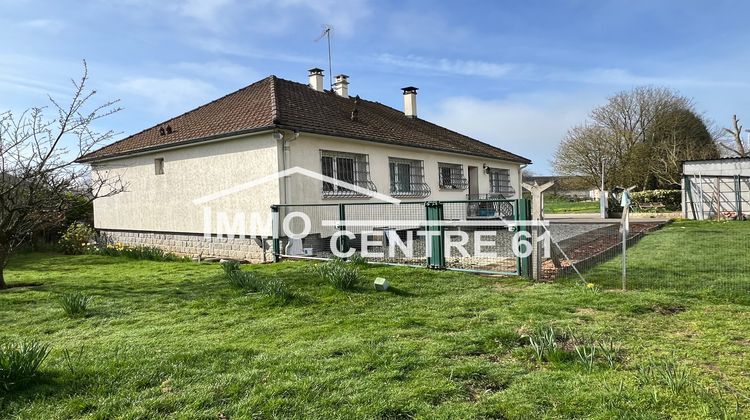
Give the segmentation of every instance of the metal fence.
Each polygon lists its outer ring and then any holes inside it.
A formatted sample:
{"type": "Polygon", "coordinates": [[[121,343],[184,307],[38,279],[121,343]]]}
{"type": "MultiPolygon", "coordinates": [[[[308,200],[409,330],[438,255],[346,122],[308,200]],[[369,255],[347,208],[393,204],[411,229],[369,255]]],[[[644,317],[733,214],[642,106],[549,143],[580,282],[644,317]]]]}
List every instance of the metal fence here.
{"type": "Polygon", "coordinates": [[[660,290],[687,296],[716,298],[725,301],[750,303],[750,221],[683,221],[642,222],[638,221],[630,224],[626,256],[626,275],[623,283],[622,272],[622,238],[619,224],[551,223],[549,227],[553,238],[558,234],[560,247],[565,255],[557,255],[544,260],[544,277],[548,280],[570,279],[590,283],[592,287],[604,289],[649,290],[660,290]]]}
{"type": "MultiPolygon", "coordinates": [[[[540,259],[541,267],[541,280],[554,280],[561,277],[572,276],[581,276],[585,279],[587,271],[596,265],[616,258],[622,254],[622,233],[619,221],[609,220],[594,221],[590,220],[582,221],[565,220],[561,221],[551,221],[545,228],[549,235],[549,251],[540,259]]],[[[638,242],[647,234],[660,228],[666,222],[660,221],[652,222],[638,222],[630,223],[626,245],[628,249],[638,242]]]]}
{"type": "Polygon", "coordinates": [[[518,257],[513,247],[517,245],[514,236],[527,228],[525,224],[529,217],[529,200],[478,199],[474,200],[403,202],[399,204],[375,203],[298,204],[273,206],[274,222],[274,255],[278,258],[327,259],[353,250],[372,262],[430,267],[434,268],[517,275],[529,275],[529,258],[518,257]]]}

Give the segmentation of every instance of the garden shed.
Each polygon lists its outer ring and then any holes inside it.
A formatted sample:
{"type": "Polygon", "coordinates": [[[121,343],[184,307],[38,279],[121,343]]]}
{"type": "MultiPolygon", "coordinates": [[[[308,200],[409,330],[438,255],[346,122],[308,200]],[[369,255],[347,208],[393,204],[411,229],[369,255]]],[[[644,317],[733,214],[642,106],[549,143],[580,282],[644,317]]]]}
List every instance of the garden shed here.
{"type": "Polygon", "coordinates": [[[746,219],[750,213],[750,157],[735,157],[709,160],[684,161],[682,167],[683,178],[682,183],[682,207],[683,217],[691,219],[702,220],[723,218],[728,219],[746,219]]]}

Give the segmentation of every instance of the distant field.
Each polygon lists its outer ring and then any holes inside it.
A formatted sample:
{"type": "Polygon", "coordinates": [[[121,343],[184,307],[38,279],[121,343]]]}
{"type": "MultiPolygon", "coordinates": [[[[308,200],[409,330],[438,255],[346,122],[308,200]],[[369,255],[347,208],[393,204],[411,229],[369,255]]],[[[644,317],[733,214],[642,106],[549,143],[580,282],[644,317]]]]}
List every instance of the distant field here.
{"type": "Polygon", "coordinates": [[[544,210],[545,214],[583,213],[599,213],[599,201],[580,201],[574,202],[561,197],[545,196],[544,201],[544,210]]]}

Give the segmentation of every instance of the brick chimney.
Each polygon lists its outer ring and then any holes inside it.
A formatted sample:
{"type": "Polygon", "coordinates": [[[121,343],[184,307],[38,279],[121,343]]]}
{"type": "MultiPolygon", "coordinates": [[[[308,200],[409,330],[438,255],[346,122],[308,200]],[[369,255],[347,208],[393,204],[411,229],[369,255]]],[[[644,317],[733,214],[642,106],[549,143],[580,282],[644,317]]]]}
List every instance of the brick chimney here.
{"type": "Polygon", "coordinates": [[[320,92],[324,91],[324,77],[323,70],[318,68],[313,68],[309,70],[309,86],[313,89],[320,92]]]}
{"type": "Polygon", "coordinates": [[[418,88],[411,86],[407,86],[409,87],[402,88],[404,97],[404,112],[407,117],[413,118],[417,118],[417,106],[416,97],[418,88]]]}
{"type": "Polygon", "coordinates": [[[342,74],[335,76],[334,90],[336,94],[340,96],[345,98],[349,98],[348,85],[349,85],[348,78],[349,76],[342,74]]]}

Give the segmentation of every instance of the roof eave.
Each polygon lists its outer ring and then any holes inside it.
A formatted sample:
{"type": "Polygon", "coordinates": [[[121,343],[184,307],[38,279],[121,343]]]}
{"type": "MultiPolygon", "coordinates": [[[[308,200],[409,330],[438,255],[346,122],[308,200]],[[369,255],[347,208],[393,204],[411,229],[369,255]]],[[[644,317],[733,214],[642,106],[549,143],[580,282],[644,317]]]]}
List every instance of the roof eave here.
{"type": "MultiPolygon", "coordinates": [[[[409,147],[417,149],[423,149],[463,155],[485,158],[486,159],[499,160],[521,164],[530,164],[533,162],[525,157],[518,156],[518,159],[504,158],[478,153],[474,153],[458,151],[447,149],[434,147],[418,146],[414,146],[389,142],[365,136],[344,136],[336,133],[323,130],[302,129],[290,125],[278,124],[276,128],[292,130],[314,134],[323,135],[332,137],[347,138],[358,140],[367,141],[385,145],[405,147],[409,147]]],[[[510,154],[510,152],[505,152],[510,154]]]]}
{"type": "MultiPolygon", "coordinates": [[[[225,140],[234,137],[250,134],[254,134],[275,129],[275,125],[261,127],[214,135],[190,139],[167,144],[156,145],[149,147],[126,151],[100,156],[96,156],[88,158],[85,155],[75,161],[75,163],[92,163],[148,153],[156,151],[184,147],[199,143],[204,143],[225,140]]],[[[91,154],[97,153],[93,151],[91,154]]]]}

